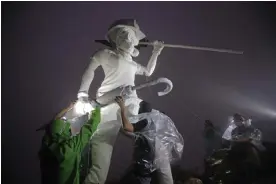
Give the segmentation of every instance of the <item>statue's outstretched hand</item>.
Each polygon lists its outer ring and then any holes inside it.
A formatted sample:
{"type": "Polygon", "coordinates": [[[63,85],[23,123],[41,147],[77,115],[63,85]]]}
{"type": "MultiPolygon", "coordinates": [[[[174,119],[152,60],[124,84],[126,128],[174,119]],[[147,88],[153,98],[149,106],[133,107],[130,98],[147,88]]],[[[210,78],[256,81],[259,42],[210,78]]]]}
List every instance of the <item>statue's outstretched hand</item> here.
{"type": "Polygon", "coordinates": [[[153,42],[153,48],[154,46],[153,53],[155,53],[160,54],[164,47],[164,42],[163,41],[159,41],[157,40],[153,42]]]}

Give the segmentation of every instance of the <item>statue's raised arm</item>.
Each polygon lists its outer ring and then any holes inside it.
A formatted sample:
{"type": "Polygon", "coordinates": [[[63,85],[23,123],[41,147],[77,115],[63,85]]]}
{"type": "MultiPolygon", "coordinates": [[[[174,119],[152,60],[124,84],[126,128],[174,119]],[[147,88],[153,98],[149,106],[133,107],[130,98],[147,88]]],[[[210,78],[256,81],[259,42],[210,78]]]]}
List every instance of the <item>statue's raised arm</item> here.
{"type": "Polygon", "coordinates": [[[138,69],[136,74],[139,75],[151,76],[153,73],[155,69],[158,57],[160,55],[162,50],[163,50],[164,46],[163,47],[163,42],[159,41],[153,41],[154,45],[153,49],[152,54],[149,61],[147,65],[147,67],[141,66],[143,65],[138,64],[138,69]]]}

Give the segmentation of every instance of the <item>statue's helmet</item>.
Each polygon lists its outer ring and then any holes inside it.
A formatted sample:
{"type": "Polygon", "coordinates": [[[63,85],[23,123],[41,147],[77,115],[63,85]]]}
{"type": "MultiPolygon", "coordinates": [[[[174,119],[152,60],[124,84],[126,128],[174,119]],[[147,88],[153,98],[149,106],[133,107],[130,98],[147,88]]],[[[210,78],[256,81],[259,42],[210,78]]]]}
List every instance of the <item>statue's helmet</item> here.
{"type": "Polygon", "coordinates": [[[137,22],[135,19],[119,19],[121,20],[117,20],[111,24],[111,25],[108,29],[107,36],[106,34],[106,39],[110,42],[114,44],[116,43],[117,34],[121,27],[122,28],[129,28],[133,30],[137,39],[137,40],[141,40],[145,38],[146,37],[144,33],[141,31],[137,22]]]}

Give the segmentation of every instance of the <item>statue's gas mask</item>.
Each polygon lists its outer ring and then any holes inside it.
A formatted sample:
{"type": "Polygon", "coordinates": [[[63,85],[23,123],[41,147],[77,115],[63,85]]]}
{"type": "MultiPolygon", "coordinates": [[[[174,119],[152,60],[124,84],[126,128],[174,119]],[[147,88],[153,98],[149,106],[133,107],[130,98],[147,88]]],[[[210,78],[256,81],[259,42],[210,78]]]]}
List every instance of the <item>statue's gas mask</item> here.
{"type": "Polygon", "coordinates": [[[130,28],[126,27],[124,28],[120,28],[117,33],[116,41],[115,42],[116,46],[118,49],[123,51],[129,54],[133,57],[137,57],[139,54],[139,50],[135,48],[139,43],[139,41],[135,34],[135,32],[130,28]]]}
{"type": "Polygon", "coordinates": [[[137,57],[139,54],[139,50],[136,48],[139,48],[139,41],[145,39],[146,35],[141,31],[137,22],[135,19],[121,19],[111,23],[113,24],[109,27],[108,32],[106,36],[106,39],[110,42],[112,47],[114,47],[120,51],[121,51],[133,57],[137,57]]]}

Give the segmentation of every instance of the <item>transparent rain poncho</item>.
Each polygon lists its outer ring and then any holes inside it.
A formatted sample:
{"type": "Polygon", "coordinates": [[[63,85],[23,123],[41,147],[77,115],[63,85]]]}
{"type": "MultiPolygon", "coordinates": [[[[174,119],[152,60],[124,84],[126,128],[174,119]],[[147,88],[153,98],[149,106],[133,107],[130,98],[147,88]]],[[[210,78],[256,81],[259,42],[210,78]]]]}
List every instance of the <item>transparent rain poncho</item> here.
{"type": "MultiPolygon", "coordinates": [[[[183,151],[184,145],[184,140],[182,136],[178,131],[173,122],[168,116],[154,109],[151,113],[143,113],[129,118],[129,121],[134,124],[144,119],[147,119],[148,123],[147,127],[135,134],[137,136],[142,136],[146,138],[151,146],[154,150],[155,154],[153,164],[153,166],[158,168],[162,163],[168,161],[172,163],[181,159],[183,151]],[[151,125],[154,124],[154,126],[151,125]]],[[[148,161],[144,160],[144,164],[148,161]]],[[[148,162],[152,162],[150,159],[148,162]]]]}

